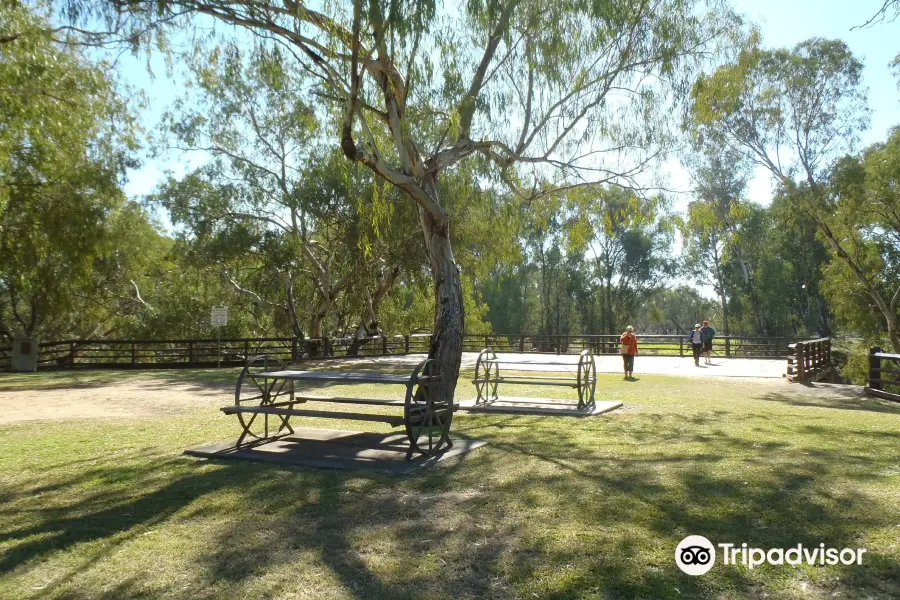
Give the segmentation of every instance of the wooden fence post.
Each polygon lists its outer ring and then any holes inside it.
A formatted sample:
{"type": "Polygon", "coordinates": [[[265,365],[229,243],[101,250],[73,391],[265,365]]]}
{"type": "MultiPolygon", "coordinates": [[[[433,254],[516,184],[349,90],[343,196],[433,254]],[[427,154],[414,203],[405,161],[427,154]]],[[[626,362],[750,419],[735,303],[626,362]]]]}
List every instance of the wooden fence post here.
{"type": "Polygon", "coordinates": [[[684,356],[683,338],[679,336],[679,356],[682,357],[684,356]]]}
{"type": "Polygon", "coordinates": [[[136,349],[135,344],[133,341],[131,344],[131,363],[132,365],[136,364],[136,349]]]}
{"type": "Polygon", "coordinates": [[[298,346],[296,337],[293,337],[291,341],[291,361],[295,363],[298,359],[297,354],[298,346]]]}
{"type": "Polygon", "coordinates": [[[190,364],[194,362],[193,355],[193,341],[189,341],[188,344],[188,363],[190,364]]]}
{"type": "Polygon", "coordinates": [[[382,355],[385,356],[388,354],[388,340],[387,335],[382,335],[382,355]]]}
{"type": "Polygon", "coordinates": [[[805,381],[806,371],[806,361],[805,342],[798,342],[795,346],[795,380],[799,382],[805,381]]]}
{"type": "Polygon", "coordinates": [[[881,367],[881,359],[875,355],[882,352],[881,347],[874,347],[870,349],[869,358],[869,387],[876,390],[883,390],[883,385],[880,381],[876,382],[872,381],[876,379],[881,380],[881,375],[880,371],[881,367]]]}
{"type": "Polygon", "coordinates": [[[405,354],[409,354],[410,350],[410,334],[406,334],[402,337],[404,337],[404,352],[405,354]]]}
{"type": "Polygon", "coordinates": [[[525,340],[525,336],[523,333],[520,337],[519,344],[519,353],[524,353],[525,340]]]}
{"type": "Polygon", "coordinates": [[[726,357],[730,357],[730,336],[726,336],[725,339],[725,353],[726,357]]]}

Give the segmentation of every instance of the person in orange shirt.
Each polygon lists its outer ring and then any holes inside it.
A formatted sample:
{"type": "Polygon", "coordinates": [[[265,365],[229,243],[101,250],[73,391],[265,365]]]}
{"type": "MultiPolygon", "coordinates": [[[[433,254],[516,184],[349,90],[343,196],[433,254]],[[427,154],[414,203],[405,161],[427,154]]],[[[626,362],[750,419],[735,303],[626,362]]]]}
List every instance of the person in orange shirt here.
{"type": "Polygon", "coordinates": [[[638,352],[637,345],[637,339],[634,333],[634,329],[630,324],[620,338],[621,346],[621,353],[623,357],[625,376],[626,379],[633,378],[634,359],[638,352]]]}

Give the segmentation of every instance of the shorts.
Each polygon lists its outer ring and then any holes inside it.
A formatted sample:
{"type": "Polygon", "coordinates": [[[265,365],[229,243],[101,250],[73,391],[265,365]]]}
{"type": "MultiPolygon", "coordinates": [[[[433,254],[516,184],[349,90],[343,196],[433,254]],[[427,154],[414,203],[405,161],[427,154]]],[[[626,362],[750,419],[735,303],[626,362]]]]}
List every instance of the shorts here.
{"type": "Polygon", "coordinates": [[[624,370],[629,372],[633,372],[634,360],[635,356],[630,354],[626,354],[621,356],[623,356],[624,366],[624,370]]]}
{"type": "Polygon", "coordinates": [[[711,352],[712,350],[712,341],[708,341],[703,343],[703,350],[706,352],[711,352]]]}

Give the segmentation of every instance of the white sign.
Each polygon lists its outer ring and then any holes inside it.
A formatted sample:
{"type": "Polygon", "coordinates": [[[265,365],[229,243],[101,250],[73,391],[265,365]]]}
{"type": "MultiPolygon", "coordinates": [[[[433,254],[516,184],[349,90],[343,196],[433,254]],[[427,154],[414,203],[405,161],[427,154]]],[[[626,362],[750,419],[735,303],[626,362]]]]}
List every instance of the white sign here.
{"type": "Polygon", "coordinates": [[[211,325],[216,327],[226,326],[228,322],[228,308],[224,306],[220,307],[213,306],[211,314],[211,325]]]}

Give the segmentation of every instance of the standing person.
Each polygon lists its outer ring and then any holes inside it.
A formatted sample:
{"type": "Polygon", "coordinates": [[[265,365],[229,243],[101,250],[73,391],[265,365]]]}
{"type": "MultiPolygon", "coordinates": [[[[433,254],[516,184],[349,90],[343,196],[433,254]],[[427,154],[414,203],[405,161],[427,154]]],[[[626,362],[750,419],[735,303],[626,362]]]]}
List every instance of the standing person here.
{"type": "Polygon", "coordinates": [[[633,378],[634,359],[638,352],[637,347],[637,339],[634,333],[634,328],[630,324],[620,338],[621,347],[620,351],[623,357],[625,375],[625,379],[633,378]]]}
{"type": "Polygon", "coordinates": [[[688,338],[692,348],[695,366],[699,366],[699,360],[703,347],[701,330],[701,326],[699,323],[694,325],[694,330],[691,331],[688,338]]]}
{"type": "Polygon", "coordinates": [[[712,343],[716,332],[710,325],[708,320],[703,320],[703,326],[700,330],[701,339],[703,346],[703,351],[706,364],[712,364],[711,359],[712,343]]]}

